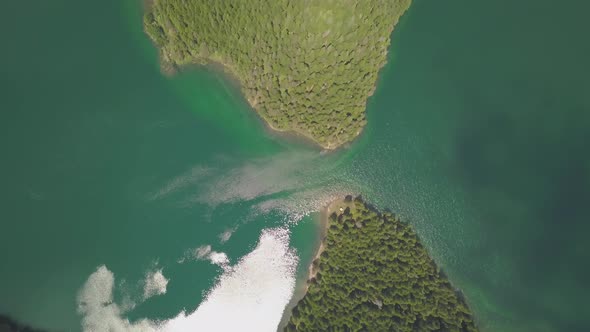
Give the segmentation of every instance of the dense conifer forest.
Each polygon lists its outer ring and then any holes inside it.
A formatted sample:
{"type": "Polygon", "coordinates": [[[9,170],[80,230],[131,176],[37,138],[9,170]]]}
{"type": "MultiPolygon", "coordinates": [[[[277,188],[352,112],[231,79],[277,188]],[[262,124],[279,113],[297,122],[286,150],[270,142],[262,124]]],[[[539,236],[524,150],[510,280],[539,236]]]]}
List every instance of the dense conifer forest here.
{"type": "Polygon", "coordinates": [[[471,313],[462,296],[451,284],[429,256],[411,226],[402,222],[390,213],[380,213],[358,198],[354,200],[349,196],[344,201],[340,201],[328,221],[328,228],[322,253],[313,263],[314,275],[308,282],[308,291],[294,308],[285,331],[394,331],[398,332],[413,331],[477,331],[471,313]]]}
{"type": "Polygon", "coordinates": [[[220,62],[239,79],[244,93],[249,102],[273,129],[285,131],[293,131],[312,139],[325,148],[334,148],[355,138],[366,124],[365,109],[367,99],[374,91],[379,70],[385,64],[392,30],[399,18],[410,5],[410,0],[245,0],[227,1],[205,0],[153,0],[148,4],[144,18],[144,29],[159,48],[162,65],[169,70],[191,63],[220,62]]]}

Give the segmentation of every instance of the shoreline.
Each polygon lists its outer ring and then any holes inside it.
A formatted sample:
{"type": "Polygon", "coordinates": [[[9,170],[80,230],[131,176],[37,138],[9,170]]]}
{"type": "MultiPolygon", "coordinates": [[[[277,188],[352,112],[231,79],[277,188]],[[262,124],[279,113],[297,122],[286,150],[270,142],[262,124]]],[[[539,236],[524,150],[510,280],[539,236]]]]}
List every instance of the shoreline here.
{"type": "MultiPolygon", "coordinates": [[[[254,102],[244,92],[242,80],[230,64],[227,63],[218,57],[203,57],[189,63],[181,64],[174,64],[168,61],[162,52],[162,48],[152,42],[159,51],[159,57],[160,69],[163,75],[168,77],[172,77],[178,72],[184,70],[189,70],[192,68],[205,68],[222,76],[229,81],[230,84],[239,90],[243,98],[251,109],[263,123],[266,130],[273,135],[285,139],[293,140],[302,144],[320,148],[325,152],[334,152],[343,148],[349,147],[352,142],[362,134],[364,127],[355,135],[353,140],[339,143],[331,142],[327,144],[322,144],[308,134],[294,128],[282,130],[275,127],[257,110],[254,102]]],[[[149,3],[155,0],[143,0],[149,3]]]]}
{"type": "Polygon", "coordinates": [[[321,150],[330,152],[338,150],[338,148],[346,146],[346,144],[330,148],[324,146],[312,138],[296,130],[281,130],[276,128],[260,114],[254,105],[253,101],[250,100],[243,90],[243,85],[239,76],[231,66],[218,58],[206,58],[203,63],[194,63],[194,65],[186,65],[177,70],[181,70],[184,67],[190,68],[194,66],[198,68],[203,68],[212,72],[221,77],[224,81],[228,81],[232,89],[236,89],[240,94],[242,99],[254,114],[256,118],[260,121],[266,132],[270,135],[284,140],[293,142],[310,147],[315,149],[320,148],[321,150]]]}
{"type": "Polygon", "coordinates": [[[316,276],[319,271],[319,266],[314,268],[314,262],[319,259],[325,248],[326,237],[330,224],[329,216],[334,212],[338,211],[342,212],[345,208],[350,206],[354,204],[353,201],[347,202],[344,197],[348,195],[342,195],[342,198],[339,198],[331,202],[320,210],[320,243],[318,248],[308,268],[308,274],[306,282],[305,291],[306,293],[309,286],[309,282],[316,276]]]}
{"type": "MultiPolygon", "coordinates": [[[[235,63],[231,56],[225,55],[214,48],[210,50],[206,47],[202,50],[201,46],[207,46],[205,42],[195,43],[192,48],[185,44],[185,54],[178,55],[175,48],[176,41],[164,38],[166,34],[179,35],[178,29],[168,21],[160,22],[154,18],[154,8],[161,1],[157,0],[143,0],[144,14],[143,30],[158,51],[161,72],[166,76],[172,76],[184,67],[196,64],[205,66],[210,65],[217,68],[221,67],[222,72],[229,75],[232,81],[238,81],[241,92],[248,104],[263,121],[268,129],[274,133],[278,133],[287,138],[293,137],[300,141],[310,142],[315,146],[319,146],[325,153],[348,147],[363,133],[367,125],[366,119],[368,110],[369,99],[373,96],[377,89],[381,73],[389,62],[391,49],[392,35],[401,17],[409,8],[412,0],[404,0],[401,5],[391,8],[393,15],[393,20],[386,22],[386,35],[381,37],[375,47],[383,47],[383,51],[378,55],[379,63],[372,63],[368,74],[376,74],[375,79],[367,83],[363,80],[361,85],[367,88],[366,95],[360,97],[359,102],[348,106],[356,109],[362,98],[362,108],[358,114],[363,119],[349,130],[349,126],[337,125],[334,130],[330,120],[326,125],[330,132],[326,133],[323,120],[316,122],[305,117],[305,121],[299,122],[292,120],[285,124],[285,129],[275,127],[280,124],[275,120],[275,116],[262,111],[258,104],[259,92],[250,92],[250,87],[258,90],[263,88],[254,84],[248,87],[244,84],[255,69],[236,65],[240,63],[239,57],[235,63]],[[151,23],[156,23],[157,28],[151,29],[151,23]],[[147,14],[152,14],[151,18],[146,20],[147,14]],[[322,125],[321,129],[312,125],[322,125]],[[171,47],[172,53],[166,48],[171,47]],[[342,135],[346,128],[346,135],[342,135]]],[[[299,112],[298,108],[289,104],[290,111],[299,112]]],[[[277,118],[285,118],[284,112],[278,112],[277,118]]],[[[340,112],[332,106],[326,106],[332,111],[340,112]]],[[[348,120],[341,120],[345,123],[353,123],[348,120]]],[[[352,118],[356,122],[358,118],[352,118]]],[[[159,11],[156,16],[160,16],[159,11]]]]}
{"type": "MultiPolygon", "coordinates": [[[[309,264],[306,279],[303,283],[299,283],[292,297],[292,301],[285,309],[279,328],[279,332],[289,326],[290,330],[294,330],[292,318],[298,327],[301,320],[302,311],[293,318],[294,311],[305,297],[311,284],[315,287],[317,274],[322,271],[319,264],[320,260],[326,263],[326,259],[335,259],[321,254],[325,251],[338,250],[338,245],[334,248],[327,246],[327,235],[334,226],[333,232],[340,233],[337,237],[332,237],[331,242],[340,240],[338,236],[345,236],[337,229],[354,230],[358,236],[362,231],[356,230],[368,225],[365,223],[377,220],[378,224],[373,223],[374,234],[383,234],[377,237],[376,241],[368,241],[355,249],[362,251],[365,246],[382,245],[383,239],[390,240],[392,234],[405,243],[406,247],[398,247],[404,250],[407,248],[409,256],[416,261],[414,266],[421,268],[429,276],[429,280],[417,278],[415,271],[401,279],[402,284],[414,285],[417,281],[423,284],[424,289],[431,289],[431,294],[438,294],[442,298],[451,299],[449,303],[455,310],[448,309],[449,315],[440,316],[446,322],[456,327],[463,327],[468,331],[477,331],[477,321],[471,310],[466,297],[462,290],[456,287],[448,277],[441,266],[437,264],[422,244],[418,235],[409,223],[403,222],[391,212],[386,209],[382,212],[359,196],[347,195],[333,201],[321,209],[320,224],[321,239],[312,261],[309,264]],[[391,222],[397,224],[383,228],[382,224],[391,222]],[[347,227],[341,227],[343,222],[354,223],[347,227]],[[369,219],[361,220],[365,216],[369,219]]],[[[414,295],[410,294],[408,299],[401,298],[402,303],[422,309],[418,304],[423,302],[414,302],[414,295]]],[[[314,322],[314,314],[309,312],[308,300],[301,306],[305,308],[306,322],[314,322]]],[[[371,302],[380,309],[384,302],[383,293],[379,293],[371,302]]],[[[396,263],[403,268],[412,262],[404,258],[396,263]]],[[[320,294],[320,298],[312,296],[310,301],[316,305],[322,305],[320,294]]],[[[430,301],[436,309],[437,300],[432,301],[432,297],[424,297],[424,303],[430,301]]],[[[340,263],[346,266],[348,258],[340,256],[340,263]]],[[[400,268],[388,271],[390,275],[399,274],[400,268]]],[[[318,310],[317,314],[321,316],[328,310],[318,310]]],[[[375,259],[382,264],[375,266],[386,266],[383,260],[375,259]]],[[[346,293],[344,297],[340,296],[340,301],[346,301],[346,293]]]]}
{"type": "Polygon", "coordinates": [[[283,331],[287,324],[291,316],[292,311],[300,300],[304,297],[307,292],[310,278],[310,274],[313,266],[313,261],[322,253],[319,251],[323,250],[325,237],[328,229],[328,216],[325,212],[328,206],[320,208],[319,215],[314,219],[314,223],[317,223],[318,230],[316,242],[312,257],[308,263],[306,274],[303,273],[296,275],[296,281],[294,290],[290,300],[285,307],[279,325],[276,327],[278,332],[283,331]]]}
{"type": "MultiPolygon", "coordinates": [[[[334,152],[341,149],[348,148],[364,131],[366,124],[358,129],[358,130],[350,140],[341,141],[336,134],[336,140],[322,143],[316,139],[308,132],[304,131],[299,128],[293,127],[286,129],[277,129],[256,107],[257,101],[250,98],[246,93],[244,87],[243,80],[230,62],[226,61],[223,57],[214,52],[205,56],[199,55],[195,56],[189,61],[181,63],[174,63],[171,59],[165,52],[165,46],[157,44],[151,37],[145,28],[145,22],[142,29],[158,52],[160,72],[165,76],[172,77],[178,72],[194,66],[200,66],[208,68],[212,68],[213,71],[222,75],[229,80],[231,85],[235,85],[241,93],[244,99],[257,116],[264,123],[264,127],[273,135],[292,140],[321,149],[325,153],[334,152]]],[[[369,98],[373,95],[377,88],[379,80],[375,80],[372,88],[366,97],[364,105],[364,112],[366,117],[369,98]]],[[[142,0],[144,15],[149,12],[157,0],[142,0]]],[[[377,74],[383,69],[387,63],[387,58],[384,64],[378,69],[377,74]]],[[[389,34],[394,30],[395,22],[389,34]]]]}
{"type": "Polygon", "coordinates": [[[243,98],[251,109],[261,121],[267,132],[282,139],[289,140],[316,148],[320,147],[322,151],[332,152],[349,145],[350,142],[346,142],[341,144],[332,144],[324,145],[305,133],[293,128],[284,130],[279,129],[273,126],[271,122],[266,119],[256,108],[256,103],[249,98],[244,91],[242,81],[232,66],[219,59],[209,58],[205,58],[203,63],[194,63],[198,66],[209,67],[215,72],[230,80],[231,84],[239,90],[243,98]]]}
{"type": "Polygon", "coordinates": [[[287,324],[291,316],[293,309],[302,298],[306,295],[311,280],[319,271],[319,267],[314,269],[314,261],[318,260],[325,249],[325,241],[330,224],[329,215],[341,208],[344,209],[348,206],[354,204],[354,201],[348,202],[344,201],[347,194],[342,194],[336,199],[332,201],[320,209],[319,216],[316,220],[318,224],[319,230],[317,248],[312,258],[309,263],[305,277],[297,280],[293,294],[290,301],[285,307],[281,320],[277,328],[277,331],[282,331],[287,324]]]}

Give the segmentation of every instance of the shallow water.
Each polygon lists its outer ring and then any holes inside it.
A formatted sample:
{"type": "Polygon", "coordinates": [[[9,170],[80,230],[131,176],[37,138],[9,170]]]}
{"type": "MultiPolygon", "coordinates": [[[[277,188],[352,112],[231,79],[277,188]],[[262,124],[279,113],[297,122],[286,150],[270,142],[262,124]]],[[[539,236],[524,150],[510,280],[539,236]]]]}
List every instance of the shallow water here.
{"type": "MultiPolygon", "coordinates": [[[[231,328],[231,317],[245,322],[241,327],[255,329],[256,310],[286,304],[296,276],[304,276],[317,242],[317,226],[311,213],[341,192],[359,192],[382,208],[390,208],[415,225],[433,256],[464,292],[483,331],[580,331],[589,326],[586,302],[589,252],[584,236],[589,230],[586,205],[590,200],[590,158],[586,145],[590,141],[589,50],[583,14],[589,5],[577,2],[557,8],[553,1],[536,1],[475,3],[468,1],[416,1],[395,31],[389,65],[383,70],[376,94],[369,101],[369,127],[350,148],[325,155],[303,143],[271,136],[249,108],[235,86],[215,70],[195,67],[169,79],[160,74],[155,50],[141,31],[140,5],[131,1],[76,2],[63,0],[33,7],[14,2],[4,11],[9,29],[0,29],[10,52],[2,52],[0,144],[3,152],[0,220],[3,230],[0,245],[0,311],[32,325],[57,330],[80,330],[82,325],[105,320],[129,330],[167,320],[162,329],[189,324],[196,328],[212,328],[202,312],[216,312],[220,329],[231,328]],[[238,300],[253,311],[245,317],[239,306],[219,314],[218,309],[238,300]],[[159,270],[165,279],[152,278],[159,270]],[[253,282],[268,277],[268,283],[253,282]]],[[[280,320],[280,310],[269,316],[267,323],[280,320]]]]}

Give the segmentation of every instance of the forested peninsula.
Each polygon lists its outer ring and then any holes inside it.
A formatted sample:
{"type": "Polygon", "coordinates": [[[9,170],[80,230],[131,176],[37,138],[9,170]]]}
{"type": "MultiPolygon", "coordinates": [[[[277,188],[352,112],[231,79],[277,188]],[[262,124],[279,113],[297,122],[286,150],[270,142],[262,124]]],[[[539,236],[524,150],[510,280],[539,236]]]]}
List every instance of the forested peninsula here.
{"type": "Polygon", "coordinates": [[[327,149],[335,148],[354,139],[362,130],[366,123],[365,110],[367,98],[373,94],[377,80],[378,72],[385,64],[392,30],[412,0],[251,0],[229,1],[204,0],[151,0],[147,5],[144,21],[144,29],[158,47],[163,68],[169,71],[186,64],[216,62],[221,64],[240,81],[243,92],[250,104],[274,130],[295,132],[311,139],[327,149]]]}
{"type": "Polygon", "coordinates": [[[328,228],[319,257],[313,261],[307,293],[292,310],[290,319],[283,331],[394,331],[398,332],[415,331],[445,331],[468,332],[477,331],[472,315],[461,293],[455,289],[430,257],[410,225],[402,222],[390,212],[381,213],[366,203],[359,197],[353,200],[350,195],[343,200],[336,201],[329,207],[328,228]]]}

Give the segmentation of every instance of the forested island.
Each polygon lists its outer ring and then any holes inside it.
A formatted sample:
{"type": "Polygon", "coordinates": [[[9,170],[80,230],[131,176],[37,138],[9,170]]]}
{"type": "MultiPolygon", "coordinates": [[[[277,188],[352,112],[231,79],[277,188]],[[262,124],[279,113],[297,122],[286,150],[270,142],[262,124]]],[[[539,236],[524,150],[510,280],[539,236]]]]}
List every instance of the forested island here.
{"type": "MultiPolygon", "coordinates": [[[[239,80],[242,90],[250,104],[273,129],[298,133],[313,140],[325,148],[333,149],[354,139],[366,124],[365,110],[367,99],[374,91],[379,71],[385,64],[393,28],[412,0],[262,0],[226,1],[204,0],[154,0],[148,4],[144,18],[144,29],[158,47],[163,68],[170,72],[189,64],[219,63],[239,80]]],[[[347,197],[331,205],[327,234],[321,248],[321,253],[313,262],[307,292],[293,309],[284,331],[477,331],[472,315],[461,293],[455,289],[430,257],[410,225],[403,223],[389,212],[381,213],[358,198],[347,197]]]]}
{"type": "Polygon", "coordinates": [[[472,315],[461,293],[452,286],[421,244],[413,228],[388,212],[381,213],[366,203],[359,197],[353,200],[351,195],[330,205],[327,232],[318,257],[313,261],[306,294],[293,309],[288,323],[284,330],[288,332],[299,331],[448,331],[466,332],[477,331],[472,315]]]}
{"type": "Polygon", "coordinates": [[[311,139],[327,149],[335,148],[354,139],[366,124],[365,110],[367,98],[374,92],[379,69],[385,65],[392,30],[412,0],[260,0],[222,1],[210,0],[152,0],[147,3],[144,19],[144,29],[158,47],[163,68],[170,73],[180,66],[196,63],[220,63],[240,81],[243,92],[250,104],[274,130],[295,132],[311,139]]]}

